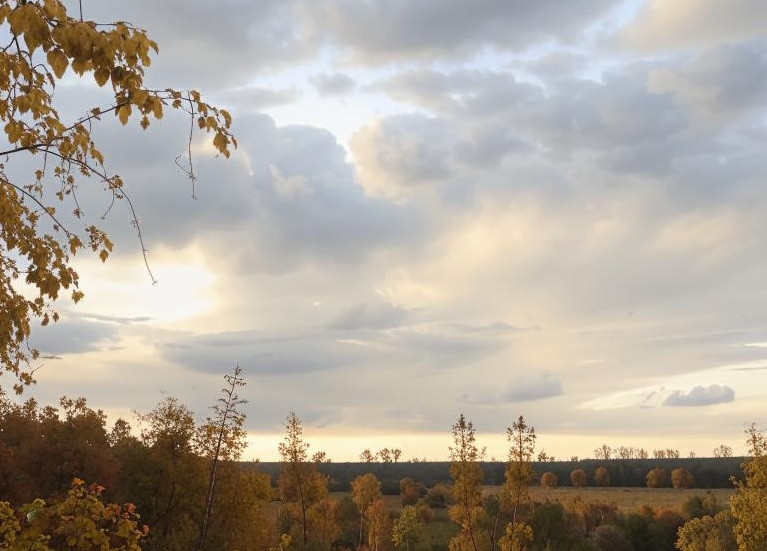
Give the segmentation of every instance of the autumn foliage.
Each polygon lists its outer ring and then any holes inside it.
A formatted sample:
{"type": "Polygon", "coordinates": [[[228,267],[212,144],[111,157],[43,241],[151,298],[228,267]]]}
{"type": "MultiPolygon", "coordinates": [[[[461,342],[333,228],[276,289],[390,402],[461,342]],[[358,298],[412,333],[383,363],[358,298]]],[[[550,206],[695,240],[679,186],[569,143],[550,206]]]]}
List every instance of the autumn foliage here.
{"type": "Polygon", "coordinates": [[[151,89],[144,85],[145,72],[159,47],[144,30],[124,22],[98,22],[70,15],[63,0],[0,0],[0,29],[8,44],[0,50],[0,121],[7,144],[0,155],[0,219],[0,312],[0,366],[14,376],[14,388],[18,394],[34,379],[27,365],[39,357],[39,351],[27,346],[34,320],[46,325],[60,318],[53,304],[66,292],[75,303],[84,296],[70,258],[88,248],[104,262],[113,250],[113,243],[97,225],[88,222],[78,202],[76,190],[81,183],[99,184],[107,194],[107,203],[123,200],[144,250],[138,219],[121,176],[108,172],[103,154],[91,131],[105,115],[113,115],[124,125],[135,119],[143,130],[170,110],[180,110],[190,115],[192,124],[211,134],[213,147],[227,158],[236,141],[229,131],[232,119],[228,112],[205,103],[197,90],[151,89]],[[54,90],[66,73],[76,77],[92,79],[95,85],[110,90],[111,102],[105,106],[91,106],[83,116],[65,119],[68,114],[58,111],[54,90]],[[39,167],[20,181],[9,176],[19,156],[33,156],[39,167]],[[69,217],[80,220],[81,233],[64,223],[69,217]]]}
{"type": "Polygon", "coordinates": [[[83,551],[140,551],[140,540],[148,535],[149,528],[141,523],[134,504],[120,505],[102,502],[103,487],[95,484],[88,485],[82,480],[75,478],[65,498],[60,502],[48,503],[41,499],[37,499],[14,510],[8,502],[0,502],[0,549],[33,549],[37,551],[64,549],[75,549],[83,551]]]}

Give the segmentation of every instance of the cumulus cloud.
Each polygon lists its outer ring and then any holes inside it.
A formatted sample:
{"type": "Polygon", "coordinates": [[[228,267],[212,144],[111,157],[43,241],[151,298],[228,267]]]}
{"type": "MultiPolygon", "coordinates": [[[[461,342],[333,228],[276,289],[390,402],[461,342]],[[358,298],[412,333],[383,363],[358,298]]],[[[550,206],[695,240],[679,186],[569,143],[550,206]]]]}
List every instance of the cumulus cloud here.
{"type": "Polygon", "coordinates": [[[438,71],[426,69],[402,71],[376,85],[396,99],[418,105],[430,110],[449,113],[454,115],[496,117],[500,114],[526,107],[542,93],[542,87],[518,80],[512,72],[504,72],[485,69],[458,69],[450,71],[438,71]]]}
{"type": "Polygon", "coordinates": [[[648,0],[641,5],[633,21],[619,33],[619,40],[625,45],[642,50],[660,51],[672,48],[680,48],[746,40],[754,38],[763,38],[767,22],[767,5],[760,0],[733,0],[727,3],[716,0],[648,0]]]}
{"type": "Polygon", "coordinates": [[[546,371],[541,373],[519,377],[512,381],[505,392],[502,397],[507,401],[514,402],[522,402],[539,400],[562,395],[564,392],[561,381],[555,373],[546,371]]]}
{"type": "Polygon", "coordinates": [[[254,2],[239,0],[225,0],[221,2],[169,0],[161,3],[139,0],[121,4],[117,14],[115,7],[95,3],[85,7],[87,17],[101,21],[126,20],[146,29],[159,45],[160,51],[149,73],[150,81],[159,86],[219,88],[248,85],[252,74],[266,67],[273,67],[308,56],[315,51],[309,43],[300,37],[299,23],[295,16],[293,1],[269,0],[254,2]]]}
{"type": "Polygon", "coordinates": [[[713,384],[706,387],[702,386],[696,386],[688,391],[673,391],[663,402],[663,406],[678,407],[689,407],[704,406],[732,402],[735,397],[735,393],[733,389],[726,385],[713,384]]]}
{"type": "Polygon", "coordinates": [[[304,2],[300,9],[310,35],[334,42],[349,49],[354,60],[369,63],[377,63],[406,58],[449,58],[486,46],[521,50],[552,37],[567,40],[575,39],[591,21],[611,8],[613,3],[606,0],[588,0],[529,2],[521,0],[485,0],[469,3],[458,0],[429,1],[414,3],[404,0],[376,0],[362,3],[351,0],[334,0],[323,2],[304,2]]]}
{"type": "Polygon", "coordinates": [[[377,120],[359,130],[351,139],[350,147],[355,160],[361,182],[367,192],[374,196],[390,199],[396,199],[407,195],[410,190],[447,181],[453,172],[450,165],[451,133],[446,121],[421,115],[400,115],[377,120]]]}
{"type": "Polygon", "coordinates": [[[737,112],[745,112],[755,107],[763,107],[767,84],[767,42],[759,42],[719,46],[699,54],[692,62],[675,67],[652,69],[648,76],[648,90],[653,93],[667,93],[673,95],[678,102],[702,113],[722,113],[731,115],[737,112]]]}

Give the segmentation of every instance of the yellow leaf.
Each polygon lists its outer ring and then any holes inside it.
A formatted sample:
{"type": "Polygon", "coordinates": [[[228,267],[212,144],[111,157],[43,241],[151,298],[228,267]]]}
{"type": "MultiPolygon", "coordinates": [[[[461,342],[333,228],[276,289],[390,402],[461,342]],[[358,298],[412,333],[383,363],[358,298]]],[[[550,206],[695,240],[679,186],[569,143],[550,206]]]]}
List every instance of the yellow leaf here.
{"type": "Polygon", "coordinates": [[[69,63],[65,54],[59,49],[51,50],[47,53],[47,60],[57,78],[61,78],[64,74],[69,63]]]}
{"type": "Polygon", "coordinates": [[[163,111],[162,102],[157,98],[155,98],[153,105],[153,111],[155,118],[160,119],[161,119],[163,115],[163,111]]]}
{"type": "Polygon", "coordinates": [[[99,86],[103,86],[109,80],[110,74],[110,70],[107,68],[102,66],[97,69],[94,73],[94,78],[99,86]]]}
{"type": "Polygon", "coordinates": [[[131,109],[130,105],[121,105],[117,110],[117,115],[120,121],[123,125],[127,124],[131,113],[131,109]]]}

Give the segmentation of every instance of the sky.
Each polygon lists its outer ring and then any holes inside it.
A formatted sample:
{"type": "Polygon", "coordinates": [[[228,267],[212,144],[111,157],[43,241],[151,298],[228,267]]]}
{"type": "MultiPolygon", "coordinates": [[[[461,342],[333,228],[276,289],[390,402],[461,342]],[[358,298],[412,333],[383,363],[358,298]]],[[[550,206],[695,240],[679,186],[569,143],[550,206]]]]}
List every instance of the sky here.
{"type": "MultiPolygon", "coordinates": [[[[185,151],[189,120],[170,113],[146,132],[107,119],[93,131],[112,171],[123,176],[137,210],[157,285],[151,285],[126,208],[117,206],[103,223],[118,248],[106,265],[87,255],[76,260],[86,298],[76,306],[61,302],[62,322],[35,332],[33,343],[49,355],[26,394],[46,403],[81,394],[114,419],[148,411],[166,396],[176,396],[204,419],[233,365],[243,366],[249,443],[245,459],[275,460],[287,413],[298,413],[313,451],[324,449],[334,461],[355,460],[363,448],[399,447],[405,458],[447,459],[451,425],[462,412],[472,421],[489,457],[505,458],[504,431],[521,414],[536,428],[539,448],[558,458],[589,457],[600,444],[677,449],[706,457],[722,442],[744,454],[744,423],[767,424],[767,39],[767,4],[762,0],[547,0],[216,0],[82,2],[86,18],[129,21],[148,30],[161,49],[147,75],[152,86],[201,89],[207,100],[232,110],[239,147],[229,160],[216,157],[203,134],[193,138],[197,196],[174,160],[185,151]]],[[[76,115],[105,100],[105,92],[68,74],[55,91],[63,112],[76,115]]],[[[108,201],[97,181],[80,188],[86,215],[97,222],[108,201]]]]}

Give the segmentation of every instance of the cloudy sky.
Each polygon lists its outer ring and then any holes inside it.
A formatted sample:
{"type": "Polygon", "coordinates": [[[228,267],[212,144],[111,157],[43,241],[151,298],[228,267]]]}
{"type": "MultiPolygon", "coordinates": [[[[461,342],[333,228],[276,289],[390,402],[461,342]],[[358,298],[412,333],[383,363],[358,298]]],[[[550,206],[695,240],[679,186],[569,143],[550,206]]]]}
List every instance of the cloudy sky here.
{"type": "MultiPolygon", "coordinates": [[[[408,458],[446,459],[450,426],[461,411],[473,422],[490,456],[504,457],[503,431],[522,413],[539,433],[539,447],[558,457],[589,456],[599,444],[673,448],[708,456],[715,445],[729,443],[740,453],[744,422],[766,423],[767,382],[767,4],[762,0],[584,0],[531,2],[522,0],[138,0],[112,3],[83,2],[87,18],[130,21],[147,29],[161,47],[149,75],[152,85],[199,88],[210,101],[231,109],[240,148],[228,161],[212,156],[203,135],[194,139],[197,196],[173,160],[184,151],[188,120],[171,114],[146,133],[108,121],[94,131],[113,171],[124,177],[137,208],[157,285],[148,279],[126,211],[115,209],[105,223],[119,250],[105,266],[90,257],[77,260],[86,297],[76,308],[63,303],[64,321],[37,333],[36,344],[59,359],[46,361],[30,394],[46,402],[81,394],[113,416],[149,410],[165,395],[176,395],[203,417],[235,362],[245,369],[250,458],[275,459],[284,419],[292,409],[304,420],[307,439],[336,460],[354,460],[363,448],[400,447],[408,458]]],[[[74,115],[104,98],[92,85],[69,77],[57,90],[60,103],[74,115]]],[[[83,192],[88,214],[97,220],[107,201],[96,185],[83,192]]]]}

